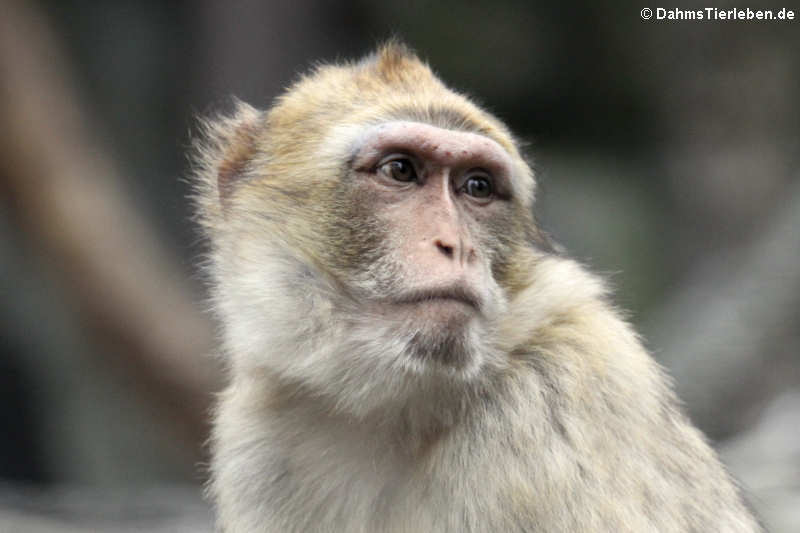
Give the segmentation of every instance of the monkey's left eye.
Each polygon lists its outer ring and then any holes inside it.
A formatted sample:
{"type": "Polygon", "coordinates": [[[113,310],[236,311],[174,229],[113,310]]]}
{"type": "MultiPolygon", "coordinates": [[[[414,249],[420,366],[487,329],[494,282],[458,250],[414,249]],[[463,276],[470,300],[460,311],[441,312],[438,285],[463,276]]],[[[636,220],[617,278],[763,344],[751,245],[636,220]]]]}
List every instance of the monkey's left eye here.
{"type": "Polygon", "coordinates": [[[410,182],[418,180],[416,171],[412,162],[409,159],[403,158],[391,160],[379,166],[379,170],[380,172],[396,181],[405,182],[410,182]]]}
{"type": "Polygon", "coordinates": [[[477,176],[472,176],[466,179],[461,189],[462,191],[471,196],[480,199],[485,199],[491,197],[493,193],[493,188],[492,183],[488,177],[479,175],[477,176]]]}

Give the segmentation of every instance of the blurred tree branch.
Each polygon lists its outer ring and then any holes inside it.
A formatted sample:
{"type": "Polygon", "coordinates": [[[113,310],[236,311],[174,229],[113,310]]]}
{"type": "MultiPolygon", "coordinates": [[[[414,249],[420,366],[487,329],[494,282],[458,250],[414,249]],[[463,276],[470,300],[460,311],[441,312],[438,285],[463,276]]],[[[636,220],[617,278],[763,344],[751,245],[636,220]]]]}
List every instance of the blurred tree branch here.
{"type": "Polygon", "coordinates": [[[24,231],[62,279],[65,290],[92,335],[102,338],[116,358],[112,362],[121,370],[135,376],[143,393],[165,420],[199,454],[207,432],[208,405],[219,380],[219,370],[208,355],[213,347],[213,325],[198,311],[191,292],[172,255],[159,244],[159,238],[128,202],[123,185],[129,177],[121,176],[91,128],[59,48],[43,17],[27,3],[6,1],[0,21],[0,164],[0,198],[16,224],[24,231]]]}

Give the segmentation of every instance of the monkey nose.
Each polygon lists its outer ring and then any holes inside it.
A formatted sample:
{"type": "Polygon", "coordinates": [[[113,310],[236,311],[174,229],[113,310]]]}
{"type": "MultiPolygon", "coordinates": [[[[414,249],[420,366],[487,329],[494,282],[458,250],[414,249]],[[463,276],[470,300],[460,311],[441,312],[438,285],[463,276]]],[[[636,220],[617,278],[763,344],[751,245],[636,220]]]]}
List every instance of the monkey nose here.
{"type": "Polygon", "coordinates": [[[469,242],[462,238],[436,238],[433,243],[439,253],[440,253],[449,260],[455,263],[461,267],[465,267],[472,263],[475,258],[475,251],[469,242]]]}
{"type": "Polygon", "coordinates": [[[439,251],[449,258],[453,258],[454,254],[454,247],[444,242],[440,239],[435,240],[435,244],[439,251]]]}

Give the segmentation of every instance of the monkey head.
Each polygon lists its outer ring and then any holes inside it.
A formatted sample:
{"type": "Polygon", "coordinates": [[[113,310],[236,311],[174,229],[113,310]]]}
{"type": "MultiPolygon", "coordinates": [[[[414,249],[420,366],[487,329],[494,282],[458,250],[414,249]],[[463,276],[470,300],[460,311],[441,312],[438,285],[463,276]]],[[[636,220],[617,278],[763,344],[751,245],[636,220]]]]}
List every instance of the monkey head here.
{"type": "Polygon", "coordinates": [[[297,82],[265,113],[240,103],[232,116],[208,123],[207,134],[198,151],[198,213],[211,242],[210,271],[215,278],[214,300],[225,325],[228,351],[237,357],[231,364],[278,374],[284,382],[332,395],[338,404],[352,409],[362,394],[395,398],[419,385],[464,383],[505,364],[497,347],[509,299],[527,283],[524,273],[546,243],[533,221],[534,179],[512,136],[499,121],[441,83],[424,63],[402,46],[392,42],[359,63],[343,66],[324,66],[297,82]]]}

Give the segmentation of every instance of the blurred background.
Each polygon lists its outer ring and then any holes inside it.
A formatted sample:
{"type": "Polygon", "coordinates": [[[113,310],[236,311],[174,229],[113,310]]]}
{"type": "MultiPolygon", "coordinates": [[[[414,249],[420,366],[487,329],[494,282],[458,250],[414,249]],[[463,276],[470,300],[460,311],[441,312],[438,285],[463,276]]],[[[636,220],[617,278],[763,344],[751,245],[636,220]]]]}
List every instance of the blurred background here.
{"type": "MultiPolygon", "coordinates": [[[[229,108],[231,95],[263,108],[300,73],[316,62],[358,58],[387,36],[398,35],[418,51],[453,88],[467,92],[508,123],[529,146],[540,182],[536,210],[545,228],[576,257],[612,281],[618,305],[627,311],[656,357],[670,372],[691,416],[715,444],[765,523],[774,532],[800,531],[800,89],[800,12],[795,5],[795,21],[643,21],[640,3],[453,2],[291,1],[102,2],[0,0],[0,531],[211,531],[211,514],[202,499],[208,409],[222,376],[213,357],[215,326],[206,311],[204,284],[196,264],[204,247],[190,218],[187,152],[197,116],[229,108]]],[[[793,8],[786,3],[751,8],[793,8]]]]}

